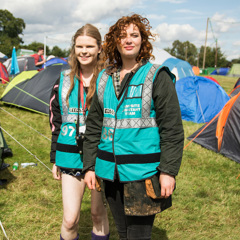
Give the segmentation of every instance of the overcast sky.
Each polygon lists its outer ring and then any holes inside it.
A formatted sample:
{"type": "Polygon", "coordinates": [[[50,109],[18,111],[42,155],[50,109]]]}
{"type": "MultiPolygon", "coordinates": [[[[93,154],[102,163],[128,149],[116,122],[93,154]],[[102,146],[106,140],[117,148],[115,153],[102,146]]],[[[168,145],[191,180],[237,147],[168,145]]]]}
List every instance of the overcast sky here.
{"type": "Polygon", "coordinates": [[[158,34],[158,38],[154,44],[161,48],[172,47],[173,40],[188,41],[199,47],[205,44],[207,21],[208,17],[210,19],[208,27],[207,38],[207,46],[216,47],[216,41],[221,50],[229,60],[240,57],[240,5],[239,0],[231,0],[227,1],[223,0],[128,0],[0,0],[1,9],[7,9],[16,17],[22,18],[26,24],[23,37],[24,43],[28,44],[34,41],[42,42],[46,39],[47,44],[50,48],[56,45],[63,49],[69,48],[72,36],[76,30],[86,23],[91,23],[98,27],[103,35],[108,31],[109,26],[115,23],[119,17],[133,13],[137,13],[149,19],[154,32],[158,34]]]}

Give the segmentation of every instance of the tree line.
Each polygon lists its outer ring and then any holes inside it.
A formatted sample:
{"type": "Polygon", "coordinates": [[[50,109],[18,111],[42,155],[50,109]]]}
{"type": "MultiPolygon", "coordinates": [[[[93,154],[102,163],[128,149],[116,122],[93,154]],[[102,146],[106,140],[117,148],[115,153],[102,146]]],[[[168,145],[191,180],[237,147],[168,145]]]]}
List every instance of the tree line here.
{"type": "MultiPolygon", "coordinates": [[[[29,44],[28,45],[24,44],[22,37],[24,29],[25,29],[26,25],[23,19],[19,18],[15,18],[12,13],[7,10],[4,10],[0,9],[0,52],[4,53],[7,57],[11,57],[13,47],[14,45],[16,49],[25,49],[32,50],[36,52],[38,52],[37,51],[39,47],[43,47],[43,43],[37,42],[36,41],[29,44]]],[[[51,50],[47,45],[46,47],[46,55],[52,55],[60,57],[67,57],[69,54],[70,50],[63,50],[57,46],[54,46],[51,50]]]]}
{"type": "MultiPolygon", "coordinates": [[[[204,51],[205,47],[201,46],[199,50],[194,44],[193,44],[188,41],[182,42],[178,40],[175,40],[172,44],[172,48],[165,48],[166,51],[172,55],[180,59],[187,61],[192,65],[197,66],[200,68],[204,67],[203,66],[204,56],[204,51]]],[[[205,68],[210,67],[230,67],[234,63],[240,63],[240,58],[238,59],[234,59],[231,61],[227,60],[225,55],[224,55],[219,47],[216,48],[207,46],[206,48],[205,61],[205,68]]]]}
{"type": "MultiPolygon", "coordinates": [[[[26,26],[24,20],[20,18],[15,18],[12,13],[7,10],[0,10],[0,52],[2,52],[9,57],[11,57],[12,49],[14,45],[16,49],[27,49],[37,51],[38,47],[43,46],[43,44],[39,42],[33,42],[28,45],[24,45],[21,37],[26,26]]],[[[184,60],[188,61],[191,65],[197,66],[201,68],[203,64],[205,46],[201,46],[199,50],[194,44],[193,44],[188,41],[182,42],[176,39],[172,44],[172,48],[165,48],[165,50],[173,56],[178,58],[184,60]]],[[[226,57],[219,47],[215,48],[208,47],[206,47],[205,68],[210,67],[230,67],[234,63],[240,63],[240,59],[234,59],[231,61],[227,61],[226,57]]],[[[70,49],[65,49],[63,50],[57,46],[55,46],[51,49],[46,45],[46,55],[52,55],[60,57],[66,57],[69,55],[70,49]]]]}

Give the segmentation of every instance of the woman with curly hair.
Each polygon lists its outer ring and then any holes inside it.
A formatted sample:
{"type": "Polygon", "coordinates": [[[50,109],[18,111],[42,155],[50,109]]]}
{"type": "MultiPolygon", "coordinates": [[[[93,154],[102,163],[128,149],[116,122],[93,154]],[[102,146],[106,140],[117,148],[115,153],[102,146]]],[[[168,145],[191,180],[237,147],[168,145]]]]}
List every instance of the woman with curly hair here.
{"type": "MultiPolygon", "coordinates": [[[[84,176],[82,170],[83,166],[82,157],[83,159],[82,144],[85,128],[85,123],[91,104],[92,98],[96,88],[96,81],[98,74],[103,68],[103,62],[101,54],[102,46],[101,36],[97,28],[89,23],[78,29],[72,39],[72,45],[69,60],[70,69],[62,72],[51,93],[50,106],[50,124],[52,132],[52,140],[50,157],[53,164],[52,172],[54,179],[61,180],[62,185],[63,217],[60,240],[75,240],[79,239],[78,229],[81,205],[85,189],[84,176]]],[[[109,228],[107,212],[102,200],[102,194],[93,189],[91,192],[91,212],[93,225],[92,234],[92,240],[109,240],[109,228]]]]}
{"type": "Polygon", "coordinates": [[[175,177],[178,173],[181,163],[184,137],[180,109],[174,84],[175,76],[165,67],[151,64],[149,60],[153,58],[150,40],[153,36],[150,31],[151,27],[148,20],[137,14],[130,16],[125,16],[121,18],[111,27],[105,37],[104,50],[105,57],[108,64],[107,68],[100,73],[97,80],[96,90],[86,124],[86,130],[84,148],[83,171],[85,171],[85,181],[89,189],[95,189],[95,183],[100,181],[111,210],[119,235],[121,239],[150,239],[155,215],[171,206],[171,196],[175,188],[175,177]]]}

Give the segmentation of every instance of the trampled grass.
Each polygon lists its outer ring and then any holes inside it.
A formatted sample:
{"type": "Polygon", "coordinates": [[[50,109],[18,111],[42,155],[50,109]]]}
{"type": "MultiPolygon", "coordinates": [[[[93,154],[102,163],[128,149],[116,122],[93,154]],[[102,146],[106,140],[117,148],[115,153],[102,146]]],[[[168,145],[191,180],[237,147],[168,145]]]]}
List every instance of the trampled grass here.
{"type": "MultiPolygon", "coordinates": [[[[61,184],[53,179],[51,173],[48,168],[52,167],[49,161],[50,141],[34,131],[17,119],[22,121],[50,139],[51,135],[47,116],[42,115],[0,103],[0,124],[17,142],[4,132],[5,137],[9,146],[13,151],[14,157],[4,159],[11,166],[0,172],[0,178],[6,178],[8,181],[6,185],[0,187],[0,218],[9,240],[40,240],[52,240],[59,239],[60,228],[62,217],[61,184]],[[35,162],[39,164],[35,167],[20,168],[16,171],[11,171],[14,162],[35,162]],[[42,165],[38,160],[43,161],[42,165]]],[[[191,143],[184,151],[182,165],[177,180],[177,188],[173,196],[173,207],[157,215],[154,224],[152,239],[157,240],[205,240],[209,239],[214,240],[235,240],[240,239],[240,231],[239,227],[240,211],[239,205],[240,197],[240,179],[235,179],[240,173],[240,165],[233,161],[193,143],[191,143]]],[[[86,189],[83,202],[79,227],[80,239],[91,239],[90,234],[92,226],[90,214],[90,192],[86,189]]],[[[238,78],[214,76],[228,93],[229,93],[238,78]]],[[[185,146],[188,142],[187,137],[202,125],[184,121],[185,139],[185,146]]],[[[109,210],[111,240],[119,239],[109,210]]],[[[0,229],[0,240],[5,239],[2,229],[0,229]]],[[[0,95],[4,88],[0,84],[0,95]]]]}

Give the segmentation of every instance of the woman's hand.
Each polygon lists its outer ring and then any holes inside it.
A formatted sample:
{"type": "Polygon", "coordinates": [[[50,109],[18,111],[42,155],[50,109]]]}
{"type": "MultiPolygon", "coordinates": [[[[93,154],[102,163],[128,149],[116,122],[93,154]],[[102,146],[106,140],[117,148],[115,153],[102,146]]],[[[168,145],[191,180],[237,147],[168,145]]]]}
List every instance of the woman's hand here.
{"type": "Polygon", "coordinates": [[[173,192],[175,188],[175,180],[174,176],[169,175],[169,174],[161,172],[159,177],[159,181],[161,188],[161,197],[163,198],[167,198],[171,195],[172,195],[173,192]]]}
{"type": "Polygon", "coordinates": [[[55,165],[55,164],[54,162],[52,169],[53,178],[57,180],[61,180],[61,175],[60,168],[59,167],[55,165]]]}
{"type": "Polygon", "coordinates": [[[90,170],[85,173],[84,181],[89,189],[91,190],[95,190],[96,179],[95,172],[90,170]]]}

